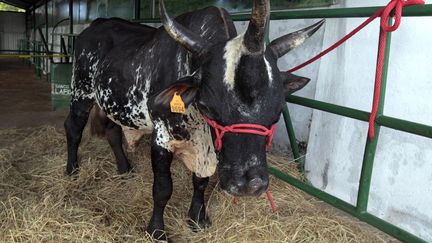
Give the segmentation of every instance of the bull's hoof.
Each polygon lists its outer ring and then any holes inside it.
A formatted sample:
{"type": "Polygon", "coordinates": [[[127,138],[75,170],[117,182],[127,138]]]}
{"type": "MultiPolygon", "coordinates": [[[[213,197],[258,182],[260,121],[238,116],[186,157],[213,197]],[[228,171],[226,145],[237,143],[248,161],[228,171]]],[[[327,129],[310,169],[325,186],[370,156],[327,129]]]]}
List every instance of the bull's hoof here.
{"type": "Polygon", "coordinates": [[[129,180],[134,178],[137,175],[133,172],[135,171],[132,171],[128,173],[120,174],[119,177],[120,179],[126,181],[124,180],[129,180]]]}
{"type": "Polygon", "coordinates": [[[201,232],[209,228],[211,225],[212,224],[209,218],[205,217],[207,218],[201,219],[198,222],[191,219],[188,219],[187,222],[190,227],[191,228],[193,232],[198,233],[196,232],[201,232]]]}
{"type": "Polygon", "coordinates": [[[152,232],[150,232],[148,229],[147,231],[150,235],[151,233],[152,238],[153,238],[154,242],[169,242],[168,239],[166,232],[162,230],[155,230],[152,232]]]}
{"type": "Polygon", "coordinates": [[[67,166],[66,169],[65,174],[69,176],[77,175],[79,173],[79,169],[78,165],[73,165],[75,166],[67,166]]]}
{"type": "Polygon", "coordinates": [[[135,174],[135,171],[132,167],[130,170],[124,171],[119,171],[119,175],[122,180],[128,180],[134,178],[135,174]]]}
{"type": "Polygon", "coordinates": [[[121,166],[118,167],[118,172],[119,174],[123,174],[134,173],[135,171],[135,169],[131,166],[128,164],[124,166],[119,167],[121,166]]]}

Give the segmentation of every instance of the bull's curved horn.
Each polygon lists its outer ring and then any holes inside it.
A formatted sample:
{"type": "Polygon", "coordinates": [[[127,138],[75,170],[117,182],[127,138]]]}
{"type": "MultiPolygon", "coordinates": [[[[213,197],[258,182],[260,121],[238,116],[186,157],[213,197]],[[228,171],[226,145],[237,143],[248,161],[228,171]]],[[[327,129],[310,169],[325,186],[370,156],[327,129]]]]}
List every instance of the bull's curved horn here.
{"type": "Polygon", "coordinates": [[[207,51],[208,43],[197,34],[193,32],[177,22],[171,17],[169,15],[166,10],[165,5],[163,0],[159,0],[159,7],[161,20],[164,27],[167,32],[173,39],[195,55],[201,56],[207,51]]]}
{"type": "Polygon", "coordinates": [[[268,45],[277,57],[278,58],[282,57],[284,55],[293,49],[304,43],[305,40],[311,36],[325,23],[325,19],[322,20],[310,26],[295,32],[285,35],[274,40],[268,45]]]}
{"type": "Polygon", "coordinates": [[[253,8],[252,13],[251,19],[244,37],[244,44],[247,49],[252,53],[263,52],[264,48],[264,41],[266,29],[270,14],[270,4],[268,0],[254,0],[253,8]]]}

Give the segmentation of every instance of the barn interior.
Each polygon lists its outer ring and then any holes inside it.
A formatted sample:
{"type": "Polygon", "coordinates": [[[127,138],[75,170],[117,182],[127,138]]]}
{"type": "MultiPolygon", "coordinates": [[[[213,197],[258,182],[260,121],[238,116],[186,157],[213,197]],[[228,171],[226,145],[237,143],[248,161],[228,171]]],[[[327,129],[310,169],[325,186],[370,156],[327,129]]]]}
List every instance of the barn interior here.
{"type": "MultiPolygon", "coordinates": [[[[153,177],[150,158],[150,137],[145,137],[136,152],[127,153],[136,171],[126,175],[119,175],[116,169],[114,156],[106,140],[91,136],[87,127],[79,151],[80,173],[72,178],[64,174],[67,155],[66,139],[63,123],[69,111],[70,88],[75,38],[97,18],[119,17],[134,22],[160,27],[158,0],[0,0],[0,113],[0,209],[0,242],[60,242],[64,241],[87,242],[153,242],[152,237],[144,230],[150,219],[153,205],[152,192],[153,177]]],[[[303,110],[290,104],[286,109],[278,125],[278,133],[268,157],[269,170],[271,174],[270,190],[278,209],[274,213],[265,195],[234,200],[219,188],[217,178],[213,175],[205,197],[212,224],[210,228],[193,232],[187,224],[187,213],[193,191],[190,173],[180,160],[173,161],[174,192],[165,211],[166,229],[171,242],[426,242],[432,239],[432,208],[411,216],[403,210],[399,216],[367,212],[367,195],[366,210],[359,210],[360,192],[353,201],[316,184],[307,174],[311,134],[302,131],[310,128],[314,106],[307,108],[308,117],[300,114],[303,110]],[[298,138],[287,136],[297,131],[298,138]],[[425,216],[421,221],[419,215],[425,216]]],[[[272,16],[270,39],[287,32],[296,30],[318,19],[352,15],[365,17],[389,1],[356,5],[353,0],[271,0],[272,16]],[[292,25],[283,26],[291,19],[302,19],[292,25]],[[337,7],[341,12],[330,12],[337,7]]],[[[226,8],[234,20],[239,33],[246,28],[253,1],[210,0],[202,1],[165,0],[167,8],[173,16],[211,5],[226,8]]],[[[284,68],[311,58],[325,48],[328,25],[304,49],[294,53],[294,58],[284,60],[279,63],[284,68]]],[[[428,145],[432,136],[432,120],[415,120],[419,128],[405,129],[428,139],[424,146],[428,145]]],[[[432,2],[422,6],[409,7],[411,16],[431,16],[432,2]]],[[[359,181],[364,179],[362,165],[359,161],[356,186],[363,189],[359,181]]],[[[318,80],[319,63],[307,71],[313,73],[311,79],[318,80]]],[[[432,197],[424,197],[421,206],[431,203],[432,197]]],[[[286,99],[295,104],[302,103],[295,96],[286,99]]],[[[428,160],[432,154],[425,149],[427,154],[420,159],[428,160]]],[[[327,175],[323,168],[321,181],[325,182],[327,175]]],[[[424,175],[426,183],[431,180],[430,174],[424,175]]],[[[303,93],[306,97],[312,91],[308,89],[303,93]]],[[[391,121],[405,125],[401,119],[391,121]]]]}

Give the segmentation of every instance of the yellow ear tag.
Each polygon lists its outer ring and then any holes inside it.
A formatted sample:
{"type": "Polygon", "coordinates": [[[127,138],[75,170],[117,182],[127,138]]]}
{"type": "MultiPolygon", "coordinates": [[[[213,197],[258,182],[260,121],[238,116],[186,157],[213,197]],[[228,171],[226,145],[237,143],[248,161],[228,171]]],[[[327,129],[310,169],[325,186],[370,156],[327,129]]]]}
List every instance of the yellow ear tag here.
{"type": "Polygon", "coordinates": [[[181,96],[176,93],[178,92],[175,92],[173,97],[170,103],[171,112],[174,113],[182,113],[182,114],[186,113],[186,110],[184,102],[181,97],[181,96]]]}

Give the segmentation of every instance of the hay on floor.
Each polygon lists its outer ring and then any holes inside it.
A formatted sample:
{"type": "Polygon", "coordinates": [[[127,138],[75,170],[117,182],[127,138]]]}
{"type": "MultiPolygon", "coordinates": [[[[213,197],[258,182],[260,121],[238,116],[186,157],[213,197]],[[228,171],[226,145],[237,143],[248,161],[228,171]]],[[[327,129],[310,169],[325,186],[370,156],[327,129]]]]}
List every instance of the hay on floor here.
{"type": "MultiPolygon", "coordinates": [[[[74,178],[65,176],[66,147],[64,131],[50,127],[43,127],[35,129],[0,130],[0,230],[0,242],[77,242],[151,242],[150,236],[145,233],[145,228],[151,215],[152,203],[151,191],[153,178],[150,164],[148,142],[143,141],[138,153],[128,155],[137,171],[134,175],[121,176],[117,174],[113,156],[107,142],[100,139],[85,137],[81,144],[79,153],[81,168],[79,175],[74,178]]],[[[208,230],[198,233],[192,233],[185,221],[192,194],[191,173],[178,161],[174,161],[172,167],[174,187],[174,192],[165,212],[166,229],[173,242],[387,242],[395,240],[384,234],[316,200],[304,193],[275,178],[271,177],[271,191],[279,209],[276,214],[271,214],[271,209],[265,197],[255,198],[242,198],[237,204],[217,187],[214,177],[206,193],[208,201],[206,206],[213,225],[208,230]]],[[[281,157],[270,155],[268,160],[275,166],[300,177],[294,164],[281,157]]]]}

